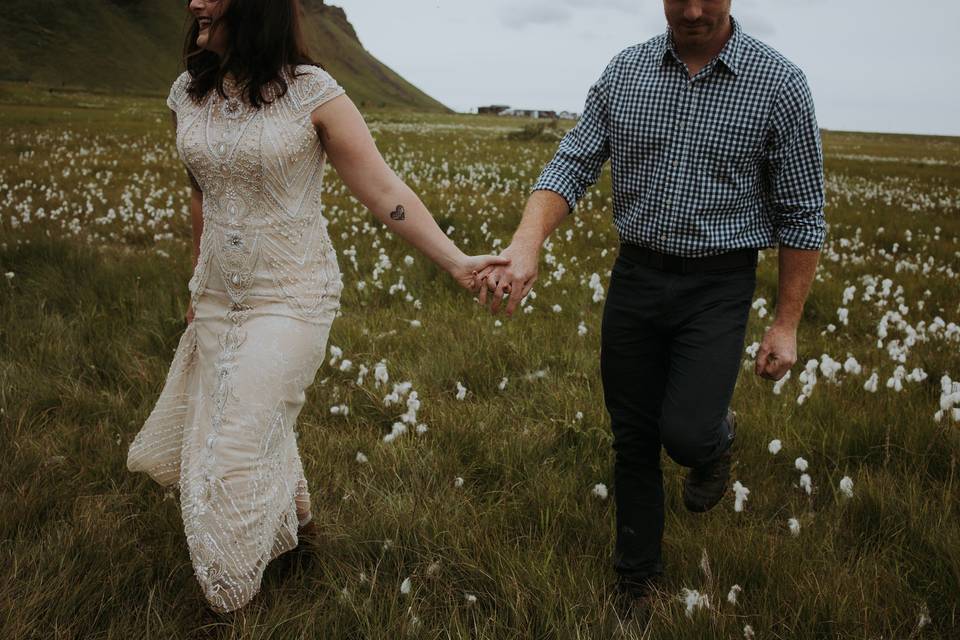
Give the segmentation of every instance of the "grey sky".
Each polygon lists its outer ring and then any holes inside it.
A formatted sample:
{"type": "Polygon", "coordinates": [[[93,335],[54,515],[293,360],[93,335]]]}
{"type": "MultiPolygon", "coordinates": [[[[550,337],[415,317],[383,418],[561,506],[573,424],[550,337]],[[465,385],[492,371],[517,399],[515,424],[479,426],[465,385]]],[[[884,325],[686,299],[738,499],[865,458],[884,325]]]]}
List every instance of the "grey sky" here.
{"type": "MultiPolygon", "coordinates": [[[[581,111],[586,92],[612,57],[623,48],[649,38],[665,29],[662,0],[484,0],[329,0],[344,7],[366,48],[417,86],[454,109],[464,111],[483,104],[506,104],[516,107],[581,111]]],[[[960,21],[960,0],[733,0],[733,12],[747,31],[778,49],[807,72],[822,127],[834,129],[928,133],[960,135],[960,76],[954,67],[960,55],[960,40],[955,33],[960,21]]]]}

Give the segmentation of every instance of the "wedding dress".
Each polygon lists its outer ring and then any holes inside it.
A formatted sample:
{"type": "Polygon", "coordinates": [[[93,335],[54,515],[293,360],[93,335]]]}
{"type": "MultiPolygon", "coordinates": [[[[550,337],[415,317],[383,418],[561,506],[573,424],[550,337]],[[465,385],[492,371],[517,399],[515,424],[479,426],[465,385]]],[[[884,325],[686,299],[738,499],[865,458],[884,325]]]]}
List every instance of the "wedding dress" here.
{"type": "Polygon", "coordinates": [[[177,116],[176,142],[179,155],[203,190],[203,226],[199,259],[188,286],[196,316],[182,335],[158,401],[130,447],[127,465],[132,472],[145,472],[163,486],[179,485],[183,525],[195,574],[212,608],[223,613],[241,607],[257,594],[268,561],[297,546],[297,501],[308,505],[309,495],[297,446],[295,424],[309,386],[324,359],[330,326],[337,312],[342,285],[335,255],[320,208],[325,154],[309,116],[314,109],[344,92],[334,79],[317,67],[302,65],[288,78],[288,93],[257,110],[248,104],[232,82],[226,82],[226,100],[213,90],[199,105],[187,95],[188,73],[178,77],[167,101],[177,116]]]}

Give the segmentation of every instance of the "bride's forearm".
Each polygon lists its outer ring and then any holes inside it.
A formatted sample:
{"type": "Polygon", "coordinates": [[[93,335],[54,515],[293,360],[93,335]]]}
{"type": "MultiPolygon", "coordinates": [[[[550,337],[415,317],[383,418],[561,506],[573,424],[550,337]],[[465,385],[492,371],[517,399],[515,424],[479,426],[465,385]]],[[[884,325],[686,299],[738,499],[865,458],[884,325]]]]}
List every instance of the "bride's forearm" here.
{"type": "Polygon", "coordinates": [[[384,223],[387,227],[447,272],[451,271],[457,263],[461,262],[465,255],[441,229],[419,197],[397,177],[395,182],[372,202],[366,203],[377,219],[384,223]]]}

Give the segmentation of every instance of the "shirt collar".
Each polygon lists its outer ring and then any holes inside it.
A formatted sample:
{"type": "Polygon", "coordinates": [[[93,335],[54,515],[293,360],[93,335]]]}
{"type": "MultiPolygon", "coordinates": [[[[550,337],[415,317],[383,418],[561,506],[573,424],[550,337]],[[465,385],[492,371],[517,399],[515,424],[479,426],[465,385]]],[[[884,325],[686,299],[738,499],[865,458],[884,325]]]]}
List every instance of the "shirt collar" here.
{"type": "MultiPolygon", "coordinates": [[[[731,16],[732,34],[722,50],[715,59],[722,63],[734,76],[738,75],[739,70],[738,65],[739,63],[740,43],[742,39],[742,31],[739,22],[731,16]]],[[[670,55],[679,62],[680,58],[674,46],[672,35],[672,29],[668,26],[665,34],[663,40],[659,54],[659,59],[662,61],[666,60],[666,55],[670,55]]]]}

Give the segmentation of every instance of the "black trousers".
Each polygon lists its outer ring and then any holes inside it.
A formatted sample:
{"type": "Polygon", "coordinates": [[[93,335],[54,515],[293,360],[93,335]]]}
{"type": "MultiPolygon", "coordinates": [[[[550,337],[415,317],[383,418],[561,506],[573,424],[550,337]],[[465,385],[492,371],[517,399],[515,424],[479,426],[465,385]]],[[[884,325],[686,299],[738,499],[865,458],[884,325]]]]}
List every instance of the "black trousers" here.
{"type": "Polygon", "coordinates": [[[674,273],[643,265],[621,251],[614,265],[602,322],[601,372],[606,406],[611,419],[615,456],[616,538],[615,569],[624,579],[641,582],[663,572],[661,549],[664,524],[664,499],[660,458],[661,445],[672,459],[685,467],[696,467],[717,459],[731,444],[726,415],[740,369],[748,318],[756,283],[756,267],[752,265],[700,273],[674,273]]]}

